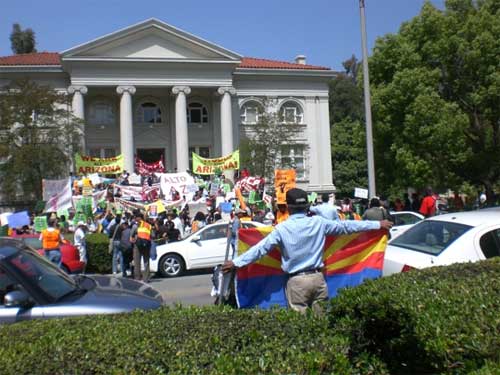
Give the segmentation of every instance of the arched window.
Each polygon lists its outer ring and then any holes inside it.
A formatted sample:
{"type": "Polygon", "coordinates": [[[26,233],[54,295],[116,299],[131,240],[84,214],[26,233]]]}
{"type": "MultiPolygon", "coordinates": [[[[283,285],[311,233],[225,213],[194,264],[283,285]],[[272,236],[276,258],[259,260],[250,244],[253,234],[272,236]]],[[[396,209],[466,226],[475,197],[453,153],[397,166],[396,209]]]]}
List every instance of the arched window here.
{"type": "Polygon", "coordinates": [[[115,112],[113,106],[111,102],[104,99],[99,99],[92,102],[91,103],[88,116],[88,122],[93,125],[109,125],[115,123],[115,112]]]}
{"type": "Polygon", "coordinates": [[[187,111],[187,118],[188,124],[193,125],[204,125],[208,124],[208,113],[207,108],[202,104],[197,102],[193,102],[188,104],[187,111]]]}
{"type": "Polygon", "coordinates": [[[303,112],[302,108],[299,104],[294,101],[287,101],[282,104],[279,113],[281,123],[292,124],[303,124],[303,112]]]}
{"type": "Polygon", "coordinates": [[[242,106],[240,110],[240,116],[242,124],[254,124],[258,123],[263,112],[263,107],[258,101],[254,100],[246,101],[242,106]]]}
{"type": "Polygon", "coordinates": [[[137,123],[150,124],[156,124],[162,122],[162,115],[160,107],[156,103],[149,101],[141,103],[138,109],[137,118],[137,123]]]}

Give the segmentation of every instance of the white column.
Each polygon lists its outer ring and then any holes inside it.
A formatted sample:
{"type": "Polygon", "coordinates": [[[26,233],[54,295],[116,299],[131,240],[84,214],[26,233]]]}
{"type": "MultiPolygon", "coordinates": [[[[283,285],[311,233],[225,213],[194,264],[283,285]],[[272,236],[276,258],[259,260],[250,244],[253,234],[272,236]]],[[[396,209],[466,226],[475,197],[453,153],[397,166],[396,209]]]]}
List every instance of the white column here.
{"type": "Polygon", "coordinates": [[[117,86],[116,92],[121,95],[120,106],[120,151],[124,159],[124,168],[128,173],[133,173],[135,169],[134,164],[134,154],[133,131],[133,120],[132,99],[131,95],[135,94],[136,90],[135,86],[117,86]]]}
{"type": "Polygon", "coordinates": [[[186,86],[176,86],[172,88],[172,92],[175,96],[176,94],[175,109],[176,155],[177,172],[184,172],[189,169],[189,145],[188,136],[187,113],[187,104],[186,95],[190,95],[191,91],[190,87],[186,86]]]}
{"type": "MultiPolygon", "coordinates": [[[[85,114],[84,99],[83,95],[87,94],[88,90],[86,86],[72,85],[68,87],[68,93],[73,95],[72,102],[72,111],[74,116],[82,120],[82,123],[85,119],[85,114]]],[[[81,142],[80,144],[81,150],[84,154],[86,152],[85,147],[86,147],[85,136],[85,128],[83,122],[81,129],[81,142]]]]}
{"type": "Polygon", "coordinates": [[[222,157],[234,151],[233,147],[233,135],[232,112],[231,95],[236,95],[236,90],[232,87],[219,87],[217,93],[222,96],[221,101],[220,119],[221,123],[221,145],[222,157]]]}

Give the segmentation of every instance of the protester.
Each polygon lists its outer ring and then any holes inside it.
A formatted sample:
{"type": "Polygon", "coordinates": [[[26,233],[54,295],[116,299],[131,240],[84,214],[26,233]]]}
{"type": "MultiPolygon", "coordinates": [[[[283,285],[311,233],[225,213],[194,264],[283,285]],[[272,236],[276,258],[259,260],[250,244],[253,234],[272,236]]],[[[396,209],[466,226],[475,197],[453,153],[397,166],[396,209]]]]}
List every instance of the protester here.
{"type": "Polygon", "coordinates": [[[241,227],[241,219],[245,214],[246,216],[246,211],[242,210],[243,209],[237,208],[234,213],[234,217],[229,230],[230,243],[233,251],[231,257],[234,257],[236,250],[238,238],[238,232],[241,227]]]}
{"type": "Polygon", "coordinates": [[[55,228],[56,223],[56,219],[49,219],[48,224],[48,228],[42,231],[39,238],[42,243],[43,250],[46,258],[53,263],[60,267],[62,263],[62,257],[60,247],[63,241],[63,237],[60,232],[59,229],[55,228]]]}
{"type": "Polygon", "coordinates": [[[387,211],[384,207],[382,207],[378,198],[374,197],[370,201],[369,207],[364,213],[362,217],[363,220],[389,220],[389,215],[387,211]]]}
{"type": "Polygon", "coordinates": [[[288,304],[291,309],[304,313],[309,307],[315,311],[320,313],[321,309],[318,303],[328,298],[327,284],[321,271],[323,265],[323,252],[325,240],[325,235],[335,235],[346,234],[383,228],[388,230],[392,227],[392,223],[386,220],[378,221],[335,221],[327,220],[319,216],[307,217],[306,213],[308,208],[308,197],[306,192],[300,189],[292,188],[285,194],[290,217],[282,223],[277,225],[273,231],[256,245],[252,247],[246,252],[232,260],[225,261],[222,268],[226,273],[254,262],[266,254],[276,246],[280,247],[282,259],[281,267],[287,276],[285,292],[288,304]]]}
{"type": "Polygon", "coordinates": [[[205,216],[201,211],[198,211],[195,216],[191,225],[191,233],[194,233],[205,226],[206,225],[205,216]]]}
{"type": "Polygon", "coordinates": [[[329,204],[329,195],[328,193],[324,193],[321,197],[322,203],[316,206],[314,206],[310,207],[309,211],[326,219],[331,220],[340,220],[338,215],[337,212],[336,208],[329,204]]]}
{"type": "Polygon", "coordinates": [[[422,200],[419,210],[419,212],[427,218],[430,217],[434,216],[436,213],[436,198],[434,195],[431,187],[427,187],[425,192],[425,196],[422,200]]]}
{"type": "Polygon", "coordinates": [[[149,282],[149,265],[150,259],[151,237],[151,232],[152,228],[150,224],[144,220],[144,215],[138,212],[135,216],[136,222],[132,228],[130,236],[130,242],[134,245],[133,249],[134,269],[134,279],[149,282]],[[144,266],[144,271],[141,270],[141,259],[144,266]]]}
{"type": "Polygon", "coordinates": [[[85,269],[88,262],[86,245],[86,241],[85,239],[87,226],[85,222],[81,221],[76,224],[78,225],[74,234],[74,246],[78,249],[80,258],[80,262],[84,262],[82,273],[85,273],[85,269]]]}

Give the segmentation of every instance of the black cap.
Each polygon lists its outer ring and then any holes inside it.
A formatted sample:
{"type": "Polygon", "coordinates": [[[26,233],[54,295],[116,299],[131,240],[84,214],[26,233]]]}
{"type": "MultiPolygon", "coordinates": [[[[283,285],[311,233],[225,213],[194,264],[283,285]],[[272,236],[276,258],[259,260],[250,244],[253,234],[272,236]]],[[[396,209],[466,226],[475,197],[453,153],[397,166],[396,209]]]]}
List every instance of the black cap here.
{"type": "Polygon", "coordinates": [[[286,202],[289,207],[303,207],[305,208],[308,204],[308,196],[306,192],[306,191],[297,188],[293,188],[289,190],[288,190],[286,194],[286,202]]]}

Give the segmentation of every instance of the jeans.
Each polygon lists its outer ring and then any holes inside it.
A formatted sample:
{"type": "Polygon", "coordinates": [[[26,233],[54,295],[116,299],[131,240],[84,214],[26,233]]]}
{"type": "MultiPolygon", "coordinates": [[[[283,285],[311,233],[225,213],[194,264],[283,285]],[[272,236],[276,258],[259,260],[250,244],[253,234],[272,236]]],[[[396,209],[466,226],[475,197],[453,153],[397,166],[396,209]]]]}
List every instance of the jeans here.
{"type": "Polygon", "coordinates": [[[150,247],[147,246],[139,248],[137,245],[134,245],[133,251],[134,269],[134,279],[141,280],[145,282],[149,282],[149,276],[150,268],[149,264],[150,260],[150,247]],[[141,270],[141,259],[144,265],[144,271],[141,270]]]}
{"type": "Polygon", "coordinates": [[[123,276],[126,276],[126,272],[125,268],[124,259],[123,253],[120,247],[120,241],[113,241],[112,265],[112,270],[113,274],[117,273],[117,258],[119,258],[120,265],[120,269],[122,273],[123,276]]]}
{"type": "Polygon", "coordinates": [[[45,256],[48,260],[56,265],[60,268],[61,268],[62,262],[62,257],[60,249],[53,249],[49,250],[45,250],[45,256]]]}

